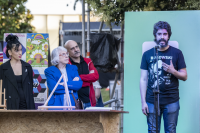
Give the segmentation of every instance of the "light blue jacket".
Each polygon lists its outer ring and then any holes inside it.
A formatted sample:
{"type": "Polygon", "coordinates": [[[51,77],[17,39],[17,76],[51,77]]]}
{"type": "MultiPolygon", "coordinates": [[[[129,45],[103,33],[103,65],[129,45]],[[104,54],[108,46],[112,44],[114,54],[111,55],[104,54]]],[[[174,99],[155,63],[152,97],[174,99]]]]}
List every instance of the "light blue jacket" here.
{"type": "MultiPolygon", "coordinates": [[[[78,95],[77,92],[82,86],[82,82],[83,83],[80,77],[79,76],[77,67],[74,65],[67,64],[66,67],[67,74],[68,78],[68,82],[67,83],[70,95],[71,102],[72,106],[75,106],[75,103],[73,98],[71,94],[72,90],[76,99],[78,99],[78,95]],[[76,77],[79,77],[79,81],[74,81],[72,80],[76,77]]],[[[44,70],[47,81],[47,85],[49,89],[49,95],[50,95],[54,88],[61,76],[61,72],[60,71],[57,67],[53,66],[52,66],[44,70]]],[[[65,89],[63,85],[58,85],[58,86],[54,92],[54,93],[48,103],[48,106],[63,106],[64,95],[65,93],[65,89]]],[[[63,80],[63,78],[61,81],[62,84],[63,80]]]]}

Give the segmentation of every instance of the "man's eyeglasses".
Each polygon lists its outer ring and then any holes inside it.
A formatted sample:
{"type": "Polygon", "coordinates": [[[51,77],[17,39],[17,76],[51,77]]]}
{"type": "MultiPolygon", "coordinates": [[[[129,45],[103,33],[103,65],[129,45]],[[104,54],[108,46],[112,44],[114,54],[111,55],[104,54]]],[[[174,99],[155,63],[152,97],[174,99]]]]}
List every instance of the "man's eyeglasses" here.
{"type": "Polygon", "coordinates": [[[69,53],[63,53],[58,56],[64,56],[62,57],[69,56],[69,53]]]}

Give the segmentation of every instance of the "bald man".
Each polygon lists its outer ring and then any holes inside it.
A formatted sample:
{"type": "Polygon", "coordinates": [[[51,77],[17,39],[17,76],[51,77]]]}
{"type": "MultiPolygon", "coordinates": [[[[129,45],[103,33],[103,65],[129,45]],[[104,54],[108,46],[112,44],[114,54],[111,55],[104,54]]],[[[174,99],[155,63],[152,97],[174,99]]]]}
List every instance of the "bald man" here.
{"type": "Polygon", "coordinates": [[[75,41],[71,40],[70,40],[65,43],[64,47],[68,50],[70,59],[69,58],[69,63],[78,67],[78,72],[80,77],[83,82],[82,88],[78,91],[78,96],[83,103],[84,109],[91,106],[96,106],[96,101],[95,94],[93,86],[93,84],[91,84],[99,79],[99,75],[98,72],[94,66],[90,58],[85,58],[81,56],[80,51],[78,44],[75,41]]]}

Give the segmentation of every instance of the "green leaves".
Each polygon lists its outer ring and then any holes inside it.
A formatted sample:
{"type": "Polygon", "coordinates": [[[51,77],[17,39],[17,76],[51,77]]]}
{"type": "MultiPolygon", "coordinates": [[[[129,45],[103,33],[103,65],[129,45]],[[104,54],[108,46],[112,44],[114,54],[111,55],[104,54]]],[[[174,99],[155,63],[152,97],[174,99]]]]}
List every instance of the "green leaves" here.
{"type": "Polygon", "coordinates": [[[187,9],[192,10],[200,10],[200,1],[198,0],[188,0],[186,4],[187,5],[187,9]]]}
{"type": "MultiPolygon", "coordinates": [[[[91,8],[94,15],[101,15],[101,19],[105,21],[109,26],[111,22],[115,22],[116,25],[118,25],[122,23],[124,23],[124,18],[125,12],[136,11],[154,11],[181,10],[199,10],[200,8],[200,4],[199,0],[84,0],[87,1],[85,2],[90,4],[90,8],[91,8]]],[[[74,5],[75,8],[76,2],[81,1],[82,0],[76,0],[76,1],[74,5]]]]}
{"type": "Polygon", "coordinates": [[[4,33],[30,33],[34,32],[34,27],[30,25],[30,21],[34,18],[33,17],[30,13],[30,10],[26,9],[24,5],[23,4],[28,0],[0,0],[0,40],[3,40],[3,37],[4,33]]]}

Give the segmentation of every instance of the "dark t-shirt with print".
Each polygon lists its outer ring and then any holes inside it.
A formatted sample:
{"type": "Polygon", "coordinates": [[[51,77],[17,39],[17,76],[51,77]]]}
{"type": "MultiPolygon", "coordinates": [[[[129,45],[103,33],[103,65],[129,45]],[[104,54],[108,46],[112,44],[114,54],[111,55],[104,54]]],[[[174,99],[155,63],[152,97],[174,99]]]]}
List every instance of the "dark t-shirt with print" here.
{"type": "Polygon", "coordinates": [[[174,75],[163,70],[162,63],[163,62],[164,62],[169,65],[170,65],[170,60],[172,60],[173,65],[176,70],[179,70],[183,68],[186,68],[186,66],[182,52],[178,49],[171,46],[169,46],[169,47],[167,50],[163,51],[158,51],[158,75],[159,79],[157,79],[156,66],[156,52],[154,48],[151,49],[147,51],[143,54],[142,60],[140,68],[144,70],[148,70],[148,83],[146,97],[146,102],[153,103],[154,103],[154,95],[153,90],[156,86],[157,88],[157,80],[159,81],[159,85],[160,93],[159,95],[160,105],[164,105],[168,104],[173,103],[179,100],[179,91],[178,86],[179,88],[179,82],[177,78],[174,75]]]}

